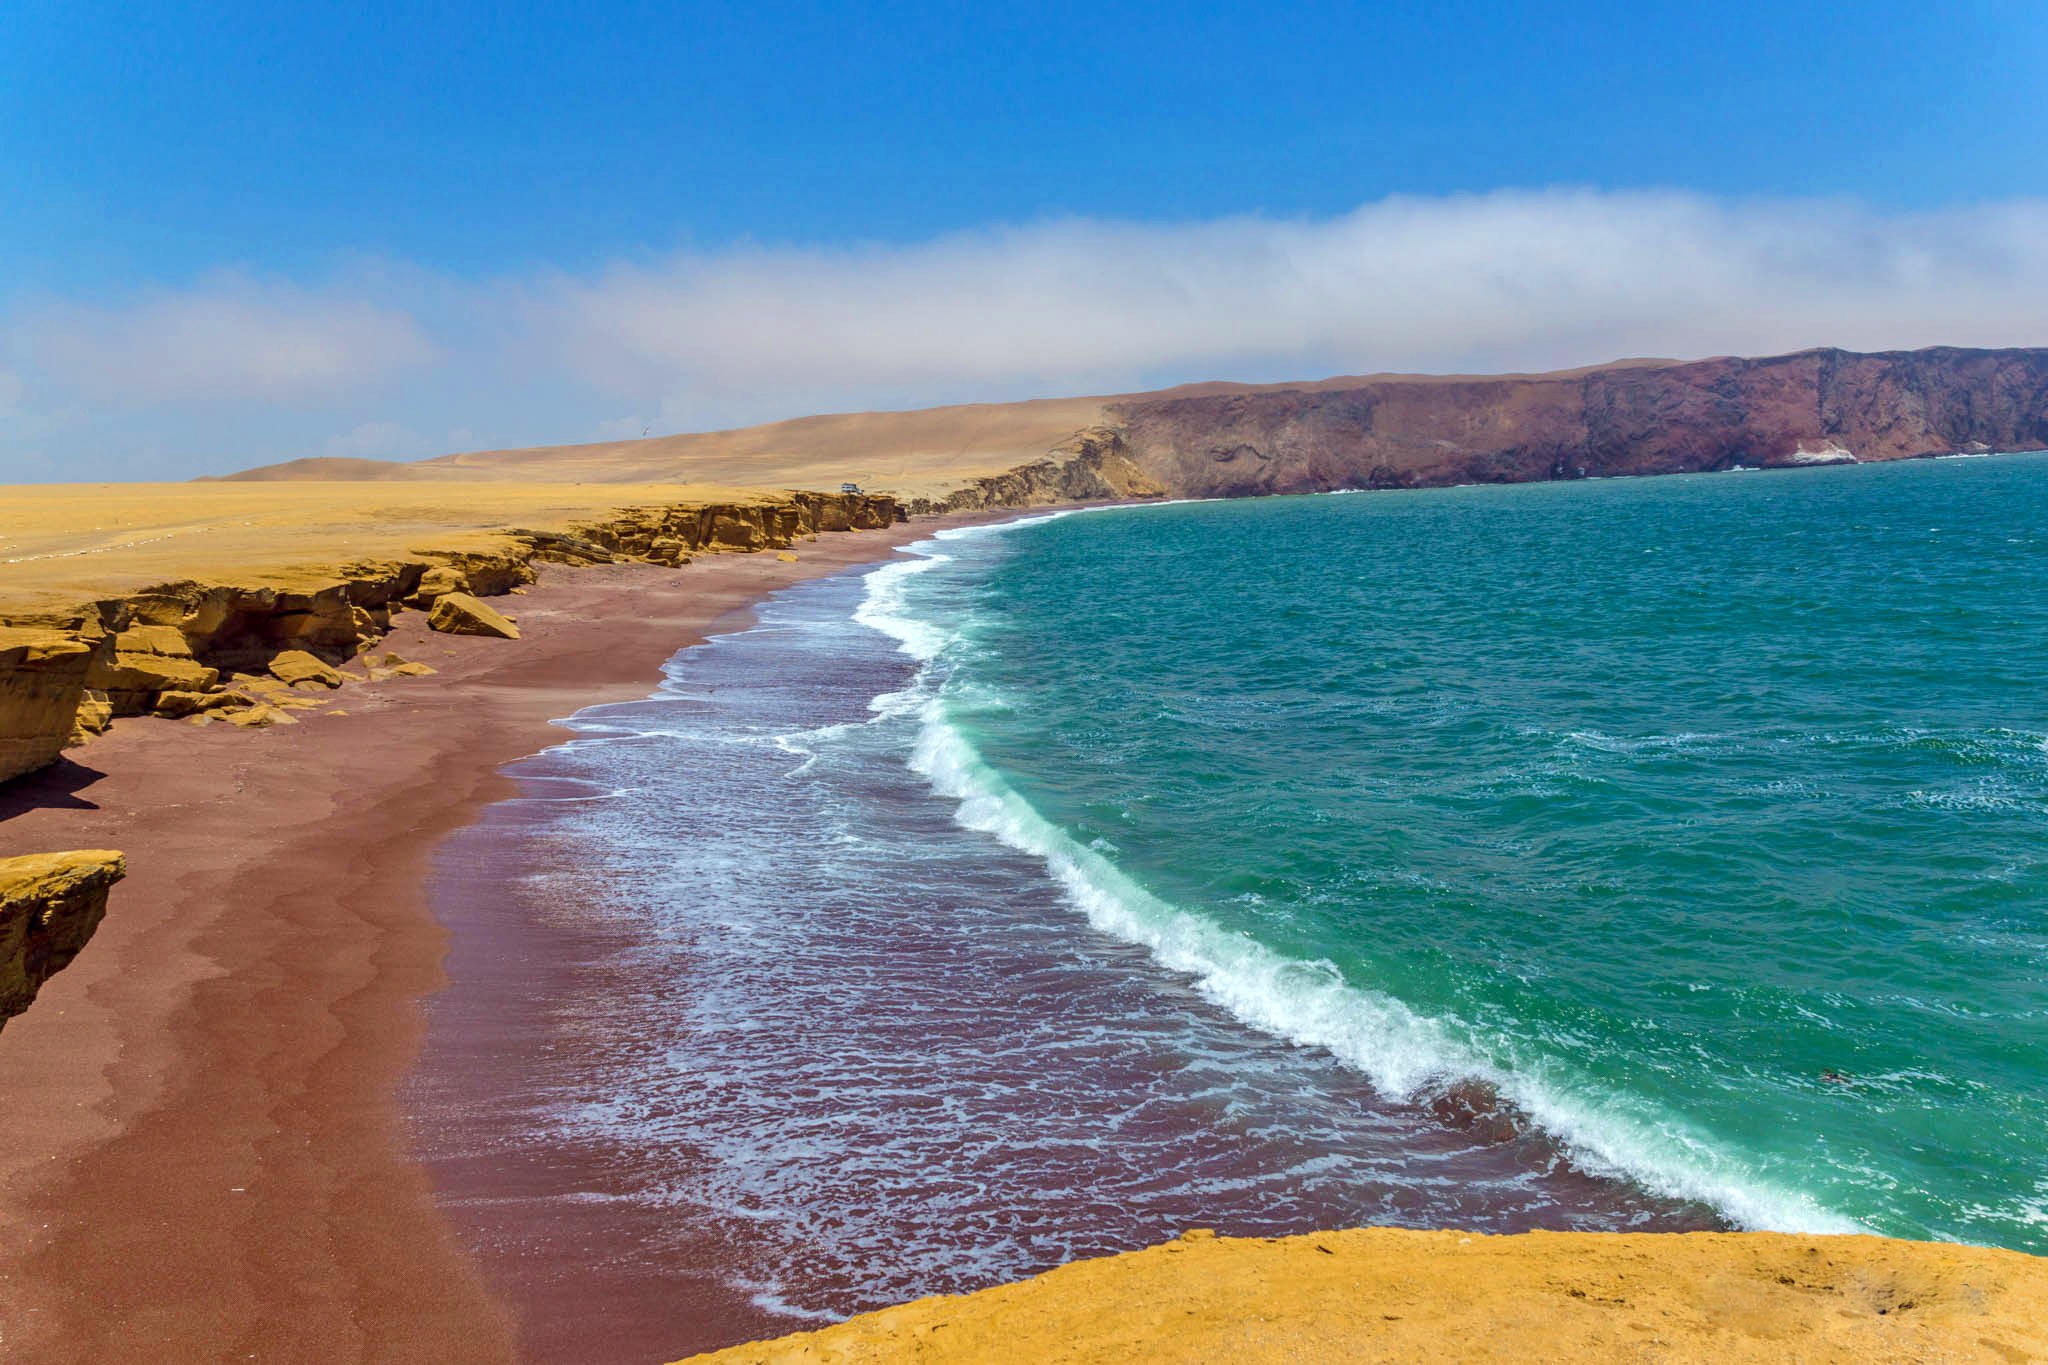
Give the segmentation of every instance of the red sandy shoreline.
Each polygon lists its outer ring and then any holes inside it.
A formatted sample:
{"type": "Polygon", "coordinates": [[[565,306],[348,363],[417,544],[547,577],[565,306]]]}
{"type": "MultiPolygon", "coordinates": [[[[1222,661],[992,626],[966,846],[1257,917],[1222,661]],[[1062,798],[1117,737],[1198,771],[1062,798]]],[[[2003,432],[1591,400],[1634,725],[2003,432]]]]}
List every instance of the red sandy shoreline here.
{"type": "Polygon", "coordinates": [[[255,732],[157,722],[129,722],[53,769],[0,791],[0,854],[92,846],[123,849],[132,868],[94,942],[0,1038],[0,1358],[504,1360],[515,1357],[514,1328],[437,1212],[424,1170],[408,1157],[395,1096],[423,1037],[420,999],[441,986],[448,935],[429,910],[424,889],[436,844],[513,786],[497,769],[560,738],[547,722],[589,704],[644,696],[673,652],[701,640],[713,622],[792,582],[873,560],[933,529],[928,522],[804,543],[797,564],[764,555],[710,557],[679,571],[639,565],[548,571],[527,597],[506,600],[526,635],[520,643],[428,635],[413,615],[387,644],[440,670],[438,677],[353,686],[336,695],[339,714],[309,713],[300,725],[255,732]]]}

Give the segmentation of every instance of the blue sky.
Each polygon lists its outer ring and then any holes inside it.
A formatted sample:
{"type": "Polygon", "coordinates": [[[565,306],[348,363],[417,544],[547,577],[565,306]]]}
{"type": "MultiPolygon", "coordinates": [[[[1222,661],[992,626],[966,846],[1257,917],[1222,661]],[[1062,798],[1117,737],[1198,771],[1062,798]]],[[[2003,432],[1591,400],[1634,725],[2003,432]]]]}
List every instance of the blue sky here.
{"type": "Polygon", "coordinates": [[[967,6],[524,6],[515,20],[486,7],[112,6],[25,1],[0,17],[0,477],[178,477],[304,454],[426,455],[460,445],[523,444],[758,420],[834,406],[892,406],[1226,377],[1267,379],[1371,368],[1488,368],[1810,344],[2039,343],[2048,189],[2048,5],[1998,0],[1945,5],[1041,5],[1019,14],[967,6]]]}

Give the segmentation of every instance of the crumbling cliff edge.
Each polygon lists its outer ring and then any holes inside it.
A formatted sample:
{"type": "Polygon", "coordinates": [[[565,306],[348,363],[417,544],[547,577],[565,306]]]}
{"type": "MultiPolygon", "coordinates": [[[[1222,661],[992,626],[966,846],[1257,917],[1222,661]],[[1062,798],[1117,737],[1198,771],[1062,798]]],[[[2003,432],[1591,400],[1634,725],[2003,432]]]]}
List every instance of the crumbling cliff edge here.
{"type": "MultiPolygon", "coordinates": [[[[83,603],[68,611],[0,612],[0,783],[41,769],[107,730],[116,718],[143,717],[256,727],[295,723],[293,712],[322,705],[329,693],[350,683],[433,673],[434,668],[376,648],[398,613],[421,610],[438,633],[519,638],[516,623],[479,599],[519,592],[536,577],[535,565],[634,562],[679,566],[704,553],[782,550],[819,533],[887,528],[905,515],[889,495],[794,493],[737,501],[630,507],[558,530],[508,528],[490,545],[261,575],[248,582],[173,581],[83,603]]],[[[28,1007],[45,978],[70,963],[100,923],[109,888],[126,870],[119,853],[41,854],[0,861],[0,1023],[28,1007]]]]}
{"type": "Polygon", "coordinates": [[[782,550],[821,533],[886,528],[906,515],[889,495],[796,492],[739,501],[631,507],[559,530],[505,528],[491,549],[421,550],[416,555],[267,574],[249,582],[166,581],[62,611],[0,612],[0,782],[51,764],[66,747],[86,743],[118,717],[145,716],[258,726],[290,722],[290,712],[348,681],[431,671],[426,665],[372,652],[398,612],[425,610],[440,632],[518,636],[511,620],[476,599],[521,591],[540,563],[580,565],[631,561],[676,566],[704,553],[782,550]]]}
{"type": "Polygon", "coordinates": [[[839,1325],[693,1358],[728,1365],[886,1361],[1018,1363],[1401,1360],[1616,1360],[1733,1362],[1915,1360],[2020,1362],[2048,1357],[2048,1261],[2014,1252],[1867,1237],[1821,1237],[1763,1233],[1626,1234],[1536,1232],[1502,1236],[1386,1229],[1361,1229],[1270,1239],[1218,1238],[1201,1230],[1145,1251],[1073,1263],[1028,1280],[957,1297],[927,1299],[851,1319],[839,1325]]]}

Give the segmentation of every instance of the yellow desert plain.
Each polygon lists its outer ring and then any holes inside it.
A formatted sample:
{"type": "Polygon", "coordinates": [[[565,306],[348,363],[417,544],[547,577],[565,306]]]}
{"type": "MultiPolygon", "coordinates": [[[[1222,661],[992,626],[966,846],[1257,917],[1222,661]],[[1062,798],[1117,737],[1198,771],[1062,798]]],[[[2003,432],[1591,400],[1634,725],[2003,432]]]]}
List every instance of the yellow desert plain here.
{"type": "Polygon", "coordinates": [[[623,507],[739,501],[792,489],[834,491],[847,481],[904,498],[941,496],[971,480],[1043,458],[1060,441],[1100,418],[1104,399],[1084,398],[810,417],[749,428],[616,442],[457,454],[416,462],[316,458],[263,467],[224,479],[188,483],[26,485],[0,488],[0,615],[61,609],[159,582],[181,580],[284,586],[306,573],[325,577],[349,561],[424,550],[457,551],[497,547],[501,528],[560,530],[623,507]]]}
{"type": "Polygon", "coordinates": [[[459,551],[501,547],[507,527],[558,531],[622,507],[749,500],[765,492],[702,484],[540,483],[452,480],[389,482],[214,482],[171,484],[30,485],[0,489],[0,614],[60,609],[160,582],[189,580],[283,587],[304,576],[330,576],[339,565],[422,550],[459,551]]]}

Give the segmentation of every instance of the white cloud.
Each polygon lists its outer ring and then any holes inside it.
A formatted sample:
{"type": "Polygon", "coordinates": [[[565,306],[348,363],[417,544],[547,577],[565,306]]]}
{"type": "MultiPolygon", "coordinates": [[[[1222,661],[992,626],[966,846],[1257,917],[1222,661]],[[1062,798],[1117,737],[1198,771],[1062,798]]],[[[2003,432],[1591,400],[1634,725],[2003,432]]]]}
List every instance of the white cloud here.
{"type": "Polygon", "coordinates": [[[836,250],[735,250],[551,281],[542,294],[564,359],[597,384],[624,394],[786,398],[794,410],[810,395],[952,393],[970,387],[1102,390],[1147,380],[1407,369],[1562,367],[1639,354],[1765,353],[1827,343],[1857,348],[2048,341],[2048,204],[2020,203],[1904,217],[1828,201],[1729,203],[1691,194],[1560,191],[1384,201],[1331,220],[1230,219],[1170,226],[1074,221],[948,237],[910,246],[836,250]]]}
{"type": "Polygon", "coordinates": [[[428,362],[434,353],[423,328],[411,316],[340,287],[313,289],[230,274],[211,277],[185,289],[156,289],[130,302],[112,306],[55,303],[35,310],[16,326],[14,348],[49,382],[98,403],[127,405],[200,400],[283,402],[327,399],[428,362]]]}
{"type": "Polygon", "coordinates": [[[614,441],[634,439],[648,435],[651,429],[650,423],[639,417],[630,415],[600,419],[593,427],[594,439],[601,441],[614,441]]]}
{"type": "Polygon", "coordinates": [[[415,457],[439,452],[429,449],[431,443],[412,430],[398,423],[387,421],[370,421],[358,425],[348,432],[328,438],[323,453],[329,456],[364,458],[394,458],[415,457]]]}
{"type": "Polygon", "coordinates": [[[2048,343],[2048,202],[2018,201],[1907,215],[1827,200],[1731,201],[1687,193],[1579,190],[1390,199],[1329,219],[1233,218],[1165,225],[1077,219],[957,234],[909,244],[807,249],[742,246],[597,269],[477,283],[386,264],[306,285],[226,274],[109,305],[52,303],[0,323],[15,415],[0,427],[0,470],[30,447],[61,453],[73,475],[212,472],[330,450],[405,456],[436,453],[420,432],[447,432],[448,446],[513,446],[708,428],[828,410],[1125,390],[1206,378],[1283,379],[1390,370],[1465,371],[1557,368],[1638,355],[1766,354],[1822,344],[1862,349],[2048,343]]]}

